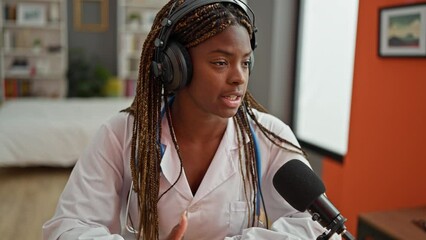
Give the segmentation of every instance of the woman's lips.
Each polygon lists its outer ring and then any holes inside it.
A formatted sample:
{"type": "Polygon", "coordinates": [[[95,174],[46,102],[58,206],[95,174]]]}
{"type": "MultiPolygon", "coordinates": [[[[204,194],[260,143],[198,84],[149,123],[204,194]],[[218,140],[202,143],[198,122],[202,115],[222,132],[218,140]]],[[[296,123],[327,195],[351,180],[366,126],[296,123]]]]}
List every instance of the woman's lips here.
{"type": "Polygon", "coordinates": [[[229,95],[224,97],[223,96],[224,102],[228,107],[233,108],[238,108],[240,106],[241,100],[241,96],[237,95],[229,95]]]}

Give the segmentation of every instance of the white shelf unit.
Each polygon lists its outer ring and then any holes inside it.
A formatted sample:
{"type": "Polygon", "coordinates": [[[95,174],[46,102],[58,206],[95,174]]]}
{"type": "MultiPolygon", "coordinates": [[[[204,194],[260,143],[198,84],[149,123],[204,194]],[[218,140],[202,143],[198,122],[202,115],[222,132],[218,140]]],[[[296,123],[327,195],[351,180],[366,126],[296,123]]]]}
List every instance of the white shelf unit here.
{"type": "Polygon", "coordinates": [[[67,0],[0,0],[0,44],[0,98],[5,99],[19,97],[45,97],[60,98],[66,96],[67,86],[66,73],[68,65],[67,20],[67,9],[66,11],[67,0]]]}
{"type": "Polygon", "coordinates": [[[134,90],[138,76],[139,61],[143,44],[149,32],[156,14],[167,2],[167,0],[118,0],[117,9],[117,50],[118,62],[117,70],[119,79],[123,81],[124,89],[123,95],[127,96],[131,96],[134,94],[134,90]]]}

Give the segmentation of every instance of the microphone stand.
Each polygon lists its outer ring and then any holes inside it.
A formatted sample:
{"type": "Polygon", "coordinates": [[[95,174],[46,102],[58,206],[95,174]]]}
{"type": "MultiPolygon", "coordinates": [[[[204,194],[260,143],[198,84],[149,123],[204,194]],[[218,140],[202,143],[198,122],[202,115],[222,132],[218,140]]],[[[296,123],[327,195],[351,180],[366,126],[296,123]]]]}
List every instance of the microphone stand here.
{"type": "MultiPolygon", "coordinates": [[[[356,239],[350,232],[346,231],[345,230],[342,234],[343,238],[347,240],[356,240],[356,239]]],[[[329,234],[331,233],[326,234],[325,231],[323,234],[317,237],[317,240],[329,239],[333,233],[329,234]]]]}
{"type": "MultiPolygon", "coordinates": [[[[349,240],[356,240],[356,238],[346,230],[346,226],[345,228],[344,223],[347,219],[343,217],[343,216],[339,214],[331,223],[331,224],[326,228],[330,230],[327,232],[325,232],[321,235],[317,237],[317,240],[328,240],[334,233],[341,234],[344,239],[349,240]]],[[[312,220],[316,221],[321,220],[317,218],[320,217],[316,214],[313,214],[312,220]]]]}
{"type": "Polygon", "coordinates": [[[311,205],[308,211],[312,216],[312,220],[320,223],[324,227],[328,230],[318,237],[317,240],[328,240],[334,233],[341,234],[347,240],[356,240],[350,233],[346,231],[346,228],[344,224],[347,220],[346,218],[342,216],[338,210],[334,206],[334,205],[329,202],[327,198],[324,194],[321,194],[311,205]]]}

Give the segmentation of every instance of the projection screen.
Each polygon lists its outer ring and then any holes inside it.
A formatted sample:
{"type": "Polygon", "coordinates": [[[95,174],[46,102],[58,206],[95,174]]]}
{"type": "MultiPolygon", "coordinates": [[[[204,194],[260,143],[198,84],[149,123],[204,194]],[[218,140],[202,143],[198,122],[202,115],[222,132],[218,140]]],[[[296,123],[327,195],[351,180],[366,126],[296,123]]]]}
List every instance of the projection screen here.
{"type": "Polygon", "coordinates": [[[300,0],[298,43],[296,62],[295,97],[294,101],[293,126],[295,133],[302,145],[329,156],[337,160],[342,161],[348,149],[348,140],[352,87],[356,34],[358,10],[358,0],[320,0],[300,0]]]}

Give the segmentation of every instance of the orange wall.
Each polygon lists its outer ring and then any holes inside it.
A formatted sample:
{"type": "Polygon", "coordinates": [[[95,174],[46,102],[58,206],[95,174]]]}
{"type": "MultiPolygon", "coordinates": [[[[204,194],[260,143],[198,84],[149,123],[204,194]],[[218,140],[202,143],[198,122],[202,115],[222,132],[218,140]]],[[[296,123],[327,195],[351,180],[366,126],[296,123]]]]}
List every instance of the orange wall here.
{"type": "Polygon", "coordinates": [[[327,194],[344,216],[349,219],[346,225],[352,234],[356,234],[357,226],[357,218],[359,213],[372,211],[385,210],[426,205],[426,58],[381,58],[377,56],[378,42],[378,11],[380,7],[426,2],[417,0],[360,0],[357,36],[351,113],[348,152],[342,165],[326,158],[324,162],[322,177],[327,188],[327,194]]]}

